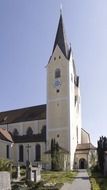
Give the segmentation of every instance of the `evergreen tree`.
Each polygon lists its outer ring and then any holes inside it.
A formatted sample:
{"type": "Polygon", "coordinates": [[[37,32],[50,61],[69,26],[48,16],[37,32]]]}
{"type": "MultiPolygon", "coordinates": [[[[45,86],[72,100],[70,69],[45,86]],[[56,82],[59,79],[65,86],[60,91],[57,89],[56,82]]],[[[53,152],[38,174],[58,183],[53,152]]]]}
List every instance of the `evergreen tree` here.
{"type": "Polygon", "coordinates": [[[52,139],[51,142],[51,166],[52,170],[60,170],[60,155],[58,142],[55,141],[55,139],[52,139]]]}
{"type": "Polygon", "coordinates": [[[53,138],[51,141],[51,167],[53,171],[54,169],[54,163],[55,151],[55,143],[54,145],[55,142],[53,138]]]}
{"type": "Polygon", "coordinates": [[[104,153],[107,149],[107,138],[102,136],[102,138],[101,136],[98,142],[98,146],[97,150],[98,156],[98,163],[100,171],[103,173],[104,169],[104,153]]]}

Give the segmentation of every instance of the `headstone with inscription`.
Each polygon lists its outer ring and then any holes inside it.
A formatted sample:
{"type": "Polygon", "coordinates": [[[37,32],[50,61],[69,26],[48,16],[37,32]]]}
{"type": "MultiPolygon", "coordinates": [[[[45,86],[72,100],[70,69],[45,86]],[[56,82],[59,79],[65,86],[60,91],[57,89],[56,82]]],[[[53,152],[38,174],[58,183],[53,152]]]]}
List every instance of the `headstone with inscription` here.
{"type": "Polygon", "coordinates": [[[10,173],[5,171],[1,172],[0,173],[0,190],[11,190],[11,186],[10,173]]]}

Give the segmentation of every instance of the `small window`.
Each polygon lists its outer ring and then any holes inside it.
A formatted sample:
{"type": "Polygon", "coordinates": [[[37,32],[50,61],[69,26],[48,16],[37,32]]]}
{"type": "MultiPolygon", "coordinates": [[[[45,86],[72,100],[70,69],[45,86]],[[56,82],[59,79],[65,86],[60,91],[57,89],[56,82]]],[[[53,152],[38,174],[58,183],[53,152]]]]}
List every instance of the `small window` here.
{"type": "Polygon", "coordinates": [[[37,161],[41,161],[41,147],[38,143],[35,148],[35,160],[37,161]]]}
{"type": "Polygon", "coordinates": [[[15,128],[13,132],[13,136],[18,136],[19,134],[18,130],[15,128]]]}
{"type": "Polygon", "coordinates": [[[61,76],[61,74],[60,69],[56,69],[55,72],[55,78],[60,78],[61,76]]]}
{"type": "Polygon", "coordinates": [[[58,93],[61,91],[58,89],[55,91],[58,93]]]}
{"type": "Polygon", "coordinates": [[[33,135],[33,131],[31,127],[28,127],[26,134],[29,136],[32,136],[33,135]]]}
{"type": "Polygon", "coordinates": [[[59,56],[59,59],[61,59],[61,56],[59,56]]]}
{"type": "Polygon", "coordinates": [[[54,62],[56,59],[56,57],[54,57],[54,62]]]}
{"type": "Polygon", "coordinates": [[[78,96],[75,96],[75,105],[76,105],[78,98],[78,96]]]}
{"type": "Polygon", "coordinates": [[[59,136],[61,135],[57,134],[57,138],[61,137],[59,136]]]}
{"type": "Polygon", "coordinates": [[[24,158],[24,152],[23,145],[19,145],[19,161],[22,162],[23,162],[24,158]]]}
{"type": "Polygon", "coordinates": [[[9,153],[10,155],[9,149],[9,145],[7,145],[6,149],[7,159],[11,158],[10,157],[10,156],[9,153]]]}

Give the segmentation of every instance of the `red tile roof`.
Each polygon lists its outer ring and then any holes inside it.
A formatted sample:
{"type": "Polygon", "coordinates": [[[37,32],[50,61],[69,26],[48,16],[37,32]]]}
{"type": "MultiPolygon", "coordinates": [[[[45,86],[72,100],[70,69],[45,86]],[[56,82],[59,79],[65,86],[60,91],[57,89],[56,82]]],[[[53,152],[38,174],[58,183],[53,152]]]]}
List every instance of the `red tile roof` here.
{"type": "Polygon", "coordinates": [[[12,138],[9,132],[6,130],[2,128],[0,128],[0,139],[3,140],[11,142],[13,142],[12,138]]]}

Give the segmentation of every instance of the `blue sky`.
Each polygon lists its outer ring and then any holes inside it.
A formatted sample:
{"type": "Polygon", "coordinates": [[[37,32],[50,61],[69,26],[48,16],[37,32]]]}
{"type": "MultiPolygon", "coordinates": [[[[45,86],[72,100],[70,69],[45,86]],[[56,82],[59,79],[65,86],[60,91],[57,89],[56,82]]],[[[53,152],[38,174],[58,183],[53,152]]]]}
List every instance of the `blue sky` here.
{"type": "Polygon", "coordinates": [[[99,136],[103,135],[107,136],[106,116],[107,110],[107,87],[106,83],[107,79],[106,77],[107,67],[107,0],[52,0],[45,0],[47,1],[39,0],[0,0],[0,111],[2,111],[46,103],[46,71],[45,67],[47,64],[52,51],[59,18],[60,8],[61,2],[63,6],[63,15],[66,32],[68,40],[71,44],[78,73],[80,77],[81,87],[82,111],[82,127],[88,131],[91,135],[92,142],[95,144],[99,136]]]}

